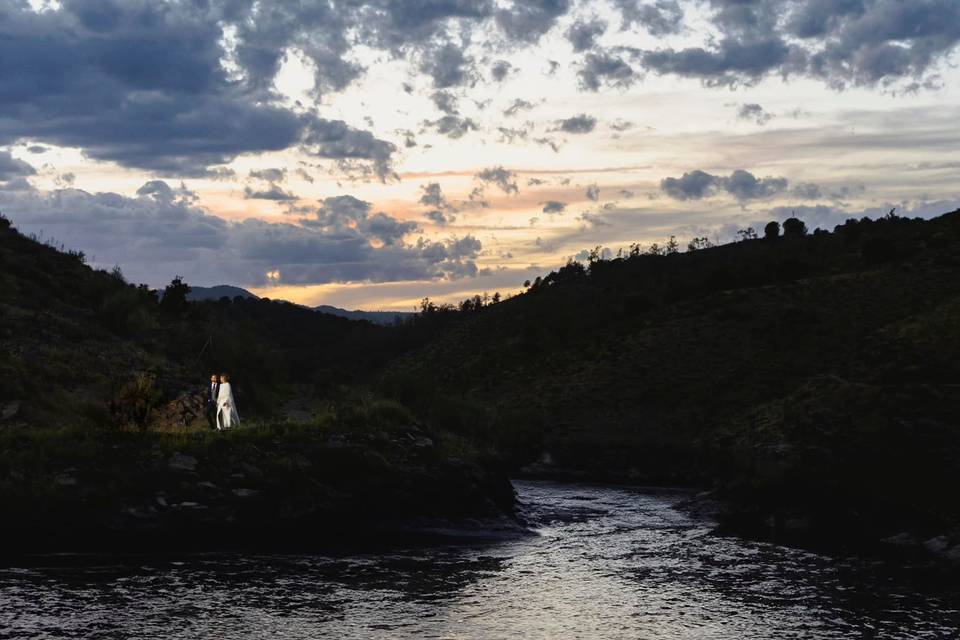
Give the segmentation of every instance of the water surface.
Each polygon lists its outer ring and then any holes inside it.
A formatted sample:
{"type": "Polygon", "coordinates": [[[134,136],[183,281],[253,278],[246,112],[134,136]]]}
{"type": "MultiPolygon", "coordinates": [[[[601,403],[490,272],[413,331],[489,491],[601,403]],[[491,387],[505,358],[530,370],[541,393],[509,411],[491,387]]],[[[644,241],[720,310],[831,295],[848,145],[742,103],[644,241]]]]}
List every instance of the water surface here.
{"type": "Polygon", "coordinates": [[[538,534],[518,540],[438,546],[338,556],[209,554],[157,559],[45,557],[33,567],[0,568],[0,638],[447,638],[451,639],[550,638],[951,638],[960,626],[960,588],[934,584],[873,561],[838,560],[809,552],[708,535],[710,525],[671,508],[684,493],[525,481],[515,483],[538,534]]]}

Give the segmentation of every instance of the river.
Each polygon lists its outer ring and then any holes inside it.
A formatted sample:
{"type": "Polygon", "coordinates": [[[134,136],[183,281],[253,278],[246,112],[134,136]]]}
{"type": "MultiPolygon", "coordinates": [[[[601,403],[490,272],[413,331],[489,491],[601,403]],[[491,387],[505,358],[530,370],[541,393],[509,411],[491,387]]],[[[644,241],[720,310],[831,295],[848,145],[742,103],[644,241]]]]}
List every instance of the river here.
{"type": "Polygon", "coordinates": [[[686,494],[675,491],[518,481],[516,487],[537,534],[517,539],[449,544],[376,552],[323,555],[208,554],[158,558],[47,556],[25,566],[0,568],[0,638],[286,638],[447,638],[451,639],[552,638],[733,638],[952,638],[960,627],[960,587],[956,582],[934,584],[876,561],[836,559],[805,551],[709,535],[710,524],[672,508],[686,494]]]}

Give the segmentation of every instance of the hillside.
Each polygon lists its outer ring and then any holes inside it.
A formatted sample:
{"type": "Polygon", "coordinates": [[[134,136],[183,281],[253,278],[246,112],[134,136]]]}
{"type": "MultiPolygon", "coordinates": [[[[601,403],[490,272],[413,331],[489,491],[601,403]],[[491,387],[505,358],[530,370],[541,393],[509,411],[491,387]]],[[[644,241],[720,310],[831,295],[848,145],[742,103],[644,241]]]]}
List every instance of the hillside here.
{"type": "Polygon", "coordinates": [[[820,535],[827,528],[838,541],[860,529],[891,536],[913,525],[934,532],[954,529],[960,522],[960,509],[950,495],[960,475],[960,343],[960,211],[927,221],[894,217],[850,222],[829,233],[760,239],[669,255],[634,254],[584,265],[573,263],[532,284],[527,293],[469,314],[422,349],[402,356],[381,377],[383,388],[418,411],[471,437],[494,443],[501,454],[532,473],[653,483],[715,485],[737,499],[737,528],[757,532],[771,521],[803,531],[779,531],[780,538],[820,535]]]}
{"type": "MultiPolygon", "coordinates": [[[[14,434],[6,454],[23,449],[16,429],[59,428],[83,432],[203,433],[197,393],[212,370],[233,372],[243,415],[262,422],[285,460],[293,455],[285,443],[288,421],[314,426],[321,441],[348,442],[381,458],[402,478],[413,442],[431,442],[424,478],[438,478],[452,459],[470,459],[472,474],[488,473],[495,466],[517,474],[712,487],[725,531],[808,544],[846,545],[857,550],[886,540],[929,541],[953,554],[960,539],[960,509],[952,495],[960,467],[960,211],[928,221],[896,217],[848,222],[829,233],[791,224],[786,233],[713,247],[697,245],[687,252],[633,249],[628,255],[569,264],[533,282],[525,293],[492,304],[475,297],[456,306],[425,303],[421,313],[395,327],[357,322],[278,301],[235,298],[188,302],[188,286],[175,280],[163,295],[126,283],[121,274],[92,270],[77,256],[46,247],[0,224],[0,317],[4,347],[0,355],[0,434],[14,434]]],[[[149,448],[162,452],[137,464],[154,470],[157,456],[171,455],[169,442],[150,440],[149,448]]],[[[216,456],[219,445],[202,437],[195,445],[200,455],[216,456]]],[[[15,459],[56,478],[58,465],[15,459]]],[[[414,502],[427,485],[396,499],[414,502]]],[[[314,447],[318,464],[331,453],[323,446],[314,447]]],[[[212,484],[227,482],[212,464],[212,484]]]]}
{"type": "Polygon", "coordinates": [[[175,279],[161,297],[147,287],[128,284],[120,273],[90,269],[80,253],[65,253],[21,235],[0,216],[0,500],[9,555],[31,551],[217,549],[226,544],[254,548],[315,547],[366,536],[396,535],[425,526],[449,527],[466,518],[476,526],[477,518],[516,533],[512,490],[505,477],[452,434],[425,428],[405,407],[356,387],[399,348],[387,328],[320,313],[289,303],[243,298],[188,302],[189,287],[175,279]],[[240,428],[219,434],[207,427],[203,403],[210,373],[231,372],[242,423],[240,428]]]}

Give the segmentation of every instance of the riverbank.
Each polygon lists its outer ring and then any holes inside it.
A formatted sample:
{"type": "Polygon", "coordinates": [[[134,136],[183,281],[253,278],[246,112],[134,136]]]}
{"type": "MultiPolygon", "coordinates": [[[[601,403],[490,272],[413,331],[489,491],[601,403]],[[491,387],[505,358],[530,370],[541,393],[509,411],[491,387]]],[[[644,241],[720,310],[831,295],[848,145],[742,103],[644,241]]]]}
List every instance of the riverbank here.
{"type": "Polygon", "coordinates": [[[474,531],[494,535],[520,534],[513,488],[505,475],[466,456],[458,456],[451,444],[413,424],[381,429],[334,429],[327,425],[280,423],[242,428],[228,434],[202,431],[129,433],[92,430],[4,430],[0,436],[0,507],[4,514],[7,553],[67,551],[110,551],[319,549],[345,541],[474,531]]]}

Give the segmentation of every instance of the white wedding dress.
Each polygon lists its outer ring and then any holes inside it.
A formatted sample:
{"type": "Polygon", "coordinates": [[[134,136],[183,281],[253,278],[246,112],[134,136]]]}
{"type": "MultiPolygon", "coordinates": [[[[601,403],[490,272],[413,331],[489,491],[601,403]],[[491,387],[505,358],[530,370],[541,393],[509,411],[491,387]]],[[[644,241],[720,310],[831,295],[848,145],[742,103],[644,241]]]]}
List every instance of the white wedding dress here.
{"type": "Polygon", "coordinates": [[[233,395],[230,383],[227,382],[220,385],[217,400],[217,430],[222,430],[231,428],[239,425],[240,421],[233,395]]]}

